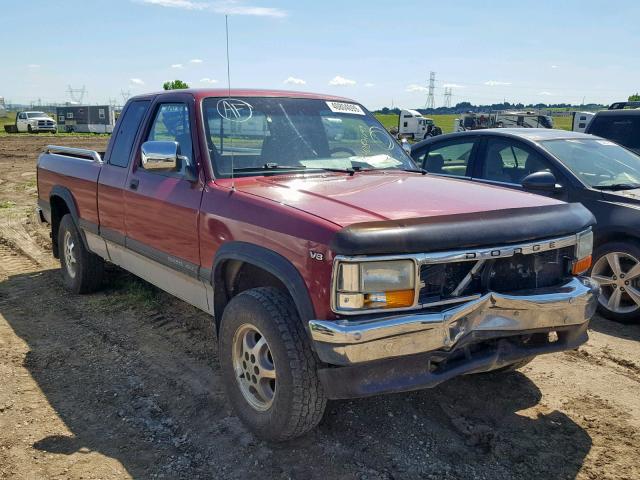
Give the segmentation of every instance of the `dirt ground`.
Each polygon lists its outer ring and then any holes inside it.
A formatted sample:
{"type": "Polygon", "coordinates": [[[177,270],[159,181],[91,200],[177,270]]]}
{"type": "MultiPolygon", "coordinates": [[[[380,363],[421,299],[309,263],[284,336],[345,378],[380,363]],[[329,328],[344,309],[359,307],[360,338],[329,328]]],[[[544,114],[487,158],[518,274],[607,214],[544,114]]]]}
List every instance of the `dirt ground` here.
{"type": "Polygon", "coordinates": [[[101,149],[107,141],[102,137],[0,136],[0,478],[23,479],[199,478],[330,479],[640,479],[640,325],[625,326],[594,318],[588,344],[577,351],[540,357],[520,372],[462,377],[431,390],[359,400],[331,402],[319,428],[304,437],[286,444],[270,444],[257,440],[232,414],[221,387],[214,340],[208,316],[117,269],[109,272],[110,284],[102,293],[84,296],[70,295],[61,288],[57,263],[50,255],[48,232],[36,224],[33,213],[36,196],[35,162],[41,146],[54,142],[101,149]]]}

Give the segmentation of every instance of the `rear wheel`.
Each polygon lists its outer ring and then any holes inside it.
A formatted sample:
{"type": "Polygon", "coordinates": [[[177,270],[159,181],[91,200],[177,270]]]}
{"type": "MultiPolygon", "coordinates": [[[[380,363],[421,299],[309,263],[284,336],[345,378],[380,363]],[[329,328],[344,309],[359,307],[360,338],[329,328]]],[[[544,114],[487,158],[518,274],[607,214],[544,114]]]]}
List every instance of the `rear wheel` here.
{"type": "Polygon", "coordinates": [[[636,322],[640,319],[640,247],[632,242],[610,242],[597,248],[594,253],[594,262],[591,272],[591,277],[601,285],[601,292],[598,309],[601,314],[609,319],[625,323],[636,322]]]}
{"type": "Polygon", "coordinates": [[[232,299],[224,310],[219,335],[219,355],[224,385],[232,407],[240,419],[258,436],[266,440],[281,441],[299,436],[314,428],[321,420],[326,404],[326,398],[318,378],[316,361],[307,336],[290,297],[279,289],[268,287],[245,290],[232,299]]]}
{"type": "Polygon", "coordinates": [[[79,232],[70,214],[66,214],[61,220],[58,233],[58,252],[60,253],[61,271],[65,286],[74,293],[89,293],[97,290],[101,286],[104,269],[104,261],[96,255],[88,251],[85,247],[79,232]]]}

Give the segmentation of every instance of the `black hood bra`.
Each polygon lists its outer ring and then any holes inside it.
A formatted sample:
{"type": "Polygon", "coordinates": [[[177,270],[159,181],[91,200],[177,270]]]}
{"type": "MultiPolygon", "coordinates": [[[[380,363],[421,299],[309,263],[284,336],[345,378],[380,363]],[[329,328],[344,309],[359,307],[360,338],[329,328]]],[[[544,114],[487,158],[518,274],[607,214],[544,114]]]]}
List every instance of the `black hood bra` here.
{"type": "Polygon", "coordinates": [[[575,234],[595,224],[595,219],[591,212],[578,203],[519,208],[401,220],[368,222],[350,225],[336,233],[330,245],[331,250],[336,254],[342,255],[403,254],[456,250],[480,247],[503,246],[539,240],[550,239],[575,234]]]}

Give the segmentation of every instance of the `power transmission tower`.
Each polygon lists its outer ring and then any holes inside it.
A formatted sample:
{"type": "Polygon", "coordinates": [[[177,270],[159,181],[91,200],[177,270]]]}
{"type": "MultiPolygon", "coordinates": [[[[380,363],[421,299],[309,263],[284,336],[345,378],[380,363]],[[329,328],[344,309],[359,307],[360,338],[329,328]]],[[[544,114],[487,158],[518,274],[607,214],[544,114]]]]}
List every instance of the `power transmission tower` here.
{"type": "Polygon", "coordinates": [[[83,104],[83,100],[86,93],[86,88],[83,84],[82,88],[74,88],[70,85],[68,85],[67,92],[72,103],[83,104]]]}
{"type": "Polygon", "coordinates": [[[444,107],[449,108],[451,107],[452,87],[445,87],[444,92],[444,107]]]}
{"type": "Polygon", "coordinates": [[[428,94],[427,99],[425,105],[425,109],[431,109],[435,108],[434,94],[435,86],[435,80],[436,72],[430,72],[429,84],[428,89],[428,94]]]}
{"type": "Polygon", "coordinates": [[[123,99],[123,105],[126,104],[127,100],[130,98],[131,94],[130,90],[121,90],[121,95],[123,99]]]}

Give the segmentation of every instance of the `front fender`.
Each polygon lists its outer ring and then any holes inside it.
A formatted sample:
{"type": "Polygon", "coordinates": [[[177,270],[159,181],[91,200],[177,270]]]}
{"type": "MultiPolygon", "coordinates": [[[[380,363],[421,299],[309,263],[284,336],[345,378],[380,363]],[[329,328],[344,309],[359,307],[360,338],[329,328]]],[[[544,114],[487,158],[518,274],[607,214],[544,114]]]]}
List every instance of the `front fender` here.
{"type": "MultiPolygon", "coordinates": [[[[216,253],[211,274],[211,280],[214,287],[214,305],[219,305],[215,297],[219,296],[217,285],[223,285],[222,268],[226,261],[233,260],[245,262],[256,266],[270,273],[281,281],[291,296],[297,309],[299,316],[306,326],[309,320],[315,318],[315,311],[307,287],[301,274],[290,261],[275,251],[248,242],[232,241],[221,246],[216,253]]],[[[214,316],[217,309],[214,307],[214,316]]]]}

